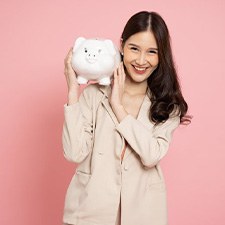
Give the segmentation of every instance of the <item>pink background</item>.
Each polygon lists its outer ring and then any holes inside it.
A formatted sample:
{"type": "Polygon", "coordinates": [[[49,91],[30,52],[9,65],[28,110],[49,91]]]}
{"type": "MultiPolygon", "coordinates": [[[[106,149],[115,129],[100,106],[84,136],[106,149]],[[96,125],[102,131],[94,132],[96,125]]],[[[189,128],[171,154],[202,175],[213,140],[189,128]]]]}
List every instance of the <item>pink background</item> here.
{"type": "Polygon", "coordinates": [[[0,88],[1,107],[0,114],[0,133],[0,224],[9,225],[15,224],[20,225],[61,224],[65,192],[76,167],[64,159],[61,144],[61,133],[63,121],[63,105],[67,99],[66,95],[67,90],[63,72],[63,61],[68,50],[77,36],[111,38],[115,43],[119,42],[120,35],[127,19],[136,12],[141,10],[158,11],[167,22],[172,38],[172,45],[184,95],[190,107],[190,113],[195,116],[190,126],[178,128],[174,134],[174,138],[168,155],[162,162],[168,190],[169,225],[224,225],[225,217],[224,209],[225,205],[225,108],[224,104],[225,62],[225,22],[225,2],[221,0],[192,0],[186,1],[172,0],[164,1],[160,0],[154,1],[148,0],[93,1],[89,0],[75,1],[43,0],[31,1],[1,0],[0,5],[0,61],[1,65],[0,88]]]}

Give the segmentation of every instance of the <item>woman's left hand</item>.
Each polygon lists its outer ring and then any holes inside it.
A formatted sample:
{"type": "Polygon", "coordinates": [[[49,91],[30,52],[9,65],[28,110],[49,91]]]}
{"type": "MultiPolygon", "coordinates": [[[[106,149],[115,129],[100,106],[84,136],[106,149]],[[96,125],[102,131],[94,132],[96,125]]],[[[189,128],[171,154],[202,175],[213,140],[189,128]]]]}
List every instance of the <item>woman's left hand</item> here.
{"type": "Polygon", "coordinates": [[[125,80],[126,75],[124,69],[123,62],[121,62],[119,66],[114,72],[114,79],[111,86],[112,86],[112,90],[111,95],[109,99],[110,104],[119,122],[128,114],[124,108],[122,101],[124,92],[125,80]]]}

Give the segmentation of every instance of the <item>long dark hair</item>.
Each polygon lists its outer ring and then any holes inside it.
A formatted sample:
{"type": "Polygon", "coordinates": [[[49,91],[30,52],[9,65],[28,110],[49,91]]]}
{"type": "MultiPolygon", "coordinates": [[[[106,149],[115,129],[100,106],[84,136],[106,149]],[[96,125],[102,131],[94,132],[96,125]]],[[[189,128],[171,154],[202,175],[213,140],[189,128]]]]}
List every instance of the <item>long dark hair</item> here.
{"type": "Polygon", "coordinates": [[[159,62],[158,66],[149,77],[147,81],[150,92],[149,95],[151,101],[151,105],[149,113],[149,119],[156,124],[158,124],[167,120],[172,112],[176,112],[176,114],[180,116],[180,123],[189,123],[191,117],[186,115],[188,108],[188,106],[182,95],[178,77],[174,64],[170,42],[170,37],[168,29],[166,23],[158,13],[154,12],[141,11],[132,16],[128,21],[124,28],[121,38],[123,47],[129,37],[139,32],[150,30],[154,34],[157,44],[158,48],[158,52],[159,62]]]}

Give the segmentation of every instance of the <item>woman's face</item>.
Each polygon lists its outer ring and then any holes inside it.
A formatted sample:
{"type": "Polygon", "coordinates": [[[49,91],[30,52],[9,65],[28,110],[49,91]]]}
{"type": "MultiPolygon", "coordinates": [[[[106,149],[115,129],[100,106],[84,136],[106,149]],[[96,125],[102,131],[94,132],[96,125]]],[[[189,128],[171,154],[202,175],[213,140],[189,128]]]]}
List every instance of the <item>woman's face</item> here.
{"type": "Polygon", "coordinates": [[[124,57],[123,59],[127,74],[131,79],[133,81],[139,83],[143,82],[147,82],[147,79],[157,67],[159,62],[158,55],[158,47],[154,36],[152,32],[150,31],[143,31],[145,32],[140,32],[133,35],[125,42],[123,49],[123,53],[124,57]]]}

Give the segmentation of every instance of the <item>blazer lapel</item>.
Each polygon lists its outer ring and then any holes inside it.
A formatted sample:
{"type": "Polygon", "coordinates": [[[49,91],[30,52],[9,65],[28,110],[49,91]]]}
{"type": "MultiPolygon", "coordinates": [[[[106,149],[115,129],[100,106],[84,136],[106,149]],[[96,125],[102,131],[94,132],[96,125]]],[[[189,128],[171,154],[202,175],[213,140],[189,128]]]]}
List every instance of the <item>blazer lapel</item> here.
{"type": "Polygon", "coordinates": [[[112,110],[112,109],[109,102],[108,97],[111,92],[111,87],[109,86],[101,86],[100,89],[104,95],[104,96],[101,101],[106,110],[110,116],[115,125],[117,125],[119,123],[113,111],[112,110]]]}
{"type": "MultiPolygon", "coordinates": [[[[149,116],[149,111],[151,103],[151,102],[147,93],[143,101],[138,114],[137,119],[139,121],[145,126],[148,128],[152,128],[154,125],[155,124],[151,123],[148,116],[149,116]]],[[[108,96],[110,95],[111,91],[111,86],[100,86],[100,90],[104,95],[104,96],[101,101],[106,110],[110,116],[112,120],[115,124],[116,125],[119,123],[112,109],[108,100],[108,96]]],[[[126,149],[123,160],[123,162],[126,160],[133,151],[128,145],[126,148],[126,149]]],[[[122,151],[124,149],[121,149],[121,153],[122,151]]]]}
{"type": "MultiPolygon", "coordinates": [[[[146,127],[150,128],[154,126],[153,123],[151,123],[148,116],[151,103],[149,98],[147,94],[146,95],[144,98],[143,102],[141,106],[138,114],[137,119],[139,121],[145,126],[148,126],[146,127]]],[[[127,160],[127,159],[129,156],[133,151],[129,146],[127,146],[124,157],[123,161],[127,160]]]]}
{"type": "Polygon", "coordinates": [[[151,102],[148,95],[146,93],[146,95],[140,108],[139,113],[137,117],[138,122],[139,121],[145,126],[150,128],[154,126],[154,125],[149,119],[149,112],[151,104],[151,102]]]}

